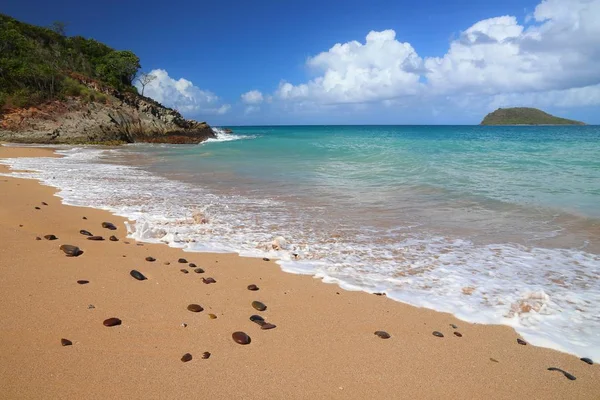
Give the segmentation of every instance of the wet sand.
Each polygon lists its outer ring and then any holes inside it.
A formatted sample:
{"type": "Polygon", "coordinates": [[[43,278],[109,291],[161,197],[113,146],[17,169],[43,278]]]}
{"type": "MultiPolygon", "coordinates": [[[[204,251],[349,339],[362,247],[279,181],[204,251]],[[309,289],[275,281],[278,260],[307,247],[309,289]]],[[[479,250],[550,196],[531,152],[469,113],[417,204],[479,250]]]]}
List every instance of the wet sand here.
{"type": "MultiPolygon", "coordinates": [[[[243,399],[286,398],[344,399],[467,398],[599,399],[600,395],[600,366],[586,364],[576,357],[553,350],[517,344],[518,334],[510,327],[468,324],[446,314],[396,303],[383,296],[346,291],[313,278],[283,273],[275,263],[228,254],[188,253],[162,245],[140,244],[125,237],[124,219],[100,210],[62,205],[54,190],[35,181],[0,176],[0,378],[2,399],[206,398],[243,399]],[[278,327],[266,331],[248,318],[257,313],[278,327]],[[78,245],[84,254],[69,258],[58,248],[63,244],[78,245]],[[239,345],[231,339],[234,331],[243,331],[252,338],[249,345],[239,345]],[[105,241],[90,241],[78,232],[83,229],[104,237],[105,241]],[[202,275],[177,260],[182,257],[206,271],[202,275]],[[114,316],[122,320],[120,326],[104,327],[103,321],[114,316]],[[576,376],[574,382],[548,367],[558,367],[576,376]],[[129,275],[133,268],[149,278],[140,282],[129,275]],[[261,313],[250,305],[257,299],[268,307],[261,313]],[[187,310],[189,304],[200,304],[204,310],[196,313],[187,310]],[[103,221],[115,223],[115,232],[101,227],[103,221]],[[380,329],[392,336],[384,340],[373,334],[380,329]],[[214,277],[215,284],[203,284],[202,278],[214,277]],[[187,352],[194,357],[188,363],[180,360],[187,352]],[[72,346],[61,346],[62,337],[73,342],[72,346]],[[47,234],[57,235],[57,240],[42,239],[47,234]],[[259,291],[247,290],[249,284],[257,284],[259,291]],[[432,335],[433,330],[444,333],[443,339],[432,335]],[[118,243],[107,240],[112,234],[119,238],[118,243]],[[201,357],[204,352],[212,353],[208,360],[201,357]],[[88,280],[89,284],[79,285],[76,280],[88,280]]],[[[0,147],[0,158],[27,156],[53,156],[49,149],[0,147]]]]}

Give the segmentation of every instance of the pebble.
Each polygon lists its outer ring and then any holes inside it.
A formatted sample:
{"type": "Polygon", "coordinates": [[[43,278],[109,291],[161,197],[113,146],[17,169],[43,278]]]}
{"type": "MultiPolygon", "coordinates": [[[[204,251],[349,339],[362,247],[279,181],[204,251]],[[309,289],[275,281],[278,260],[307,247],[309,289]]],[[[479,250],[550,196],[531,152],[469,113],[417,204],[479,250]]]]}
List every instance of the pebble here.
{"type": "Polygon", "coordinates": [[[189,266],[191,268],[196,268],[197,266],[197,265],[193,263],[189,263],[188,267],[189,266]]]}
{"type": "Polygon", "coordinates": [[[120,319],[116,318],[112,317],[114,318],[110,318],[103,321],[103,325],[107,327],[111,327],[121,325],[122,321],[120,319]]]}
{"type": "Polygon", "coordinates": [[[212,319],[217,319],[217,315],[211,313],[210,315],[209,313],[209,318],[212,319]]]}
{"type": "Polygon", "coordinates": [[[188,270],[184,269],[180,269],[181,272],[185,274],[187,274],[190,272],[188,270]]]}
{"type": "Polygon", "coordinates": [[[499,363],[499,361],[493,358],[490,358],[490,361],[497,363],[499,363]]]}
{"type": "Polygon", "coordinates": [[[232,333],[232,338],[235,342],[239,344],[246,345],[250,343],[251,339],[246,333],[239,331],[232,333]]]}
{"type": "Polygon", "coordinates": [[[454,324],[450,324],[450,326],[454,329],[458,329],[458,327],[454,324]]]}
{"type": "Polygon", "coordinates": [[[585,357],[587,358],[581,358],[580,360],[590,365],[593,365],[593,361],[589,358],[585,357]]]}
{"type": "Polygon", "coordinates": [[[82,254],[83,252],[77,246],[69,245],[61,245],[60,248],[68,257],[76,257],[82,254]]]}
{"type": "Polygon", "coordinates": [[[188,326],[187,323],[183,323],[180,325],[184,328],[188,326]]]}
{"type": "Polygon", "coordinates": [[[261,327],[262,330],[267,330],[276,328],[276,325],[272,324],[267,322],[267,323],[262,324],[261,327]]]}
{"type": "Polygon", "coordinates": [[[49,205],[45,202],[41,202],[42,205],[47,206],[49,205]]]}
{"type": "Polygon", "coordinates": [[[256,291],[260,289],[254,284],[250,284],[252,285],[248,285],[247,289],[251,291],[256,291]]]}
{"type": "Polygon", "coordinates": [[[261,302],[257,301],[253,301],[252,303],[252,307],[259,311],[265,311],[267,308],[267,306],[261,302]]]}
{"type": "Polygon", "coordinates": [[[437,337],[443,338],[444,336],[441,332],[437,331],[432,332],[433,335],[437,337]]]}
{"type": "Polygon", "coordinates": [[[386,296],[386,294],[381,292],[375,292],[374,295],[379,296],[386,296]]]}
{"type": "Polygon", "coordinates": [[[52,234],[48,234],[50,235],[46,235],[43,237],[47,240],[51,240],[50,241],[59,239],[54,235],[52,234]]]}
{"type": "Polygon", "coordinates": [[[194,272],[200,274],[206,272],[201,268],[198,268],[194,269],[194,272]]]}
{"type": "Polygon", "coordinates": [[[270,261],[270,259],[266,257],[265,258],[264,256],[263,261],[270,261]]]}
{"type": "Polygon", "coordinates": [[[216,280],[211,277],[207,278],[204,278],[202,279],[203,283],[207,284],[216,283],[216,280]]]}
{"type": "Polygon", "coordinates": [[[460,332],[456,332],[455,330],[454,335],[458,337],[462,337],[463,336],[460,332]]]}
{"type": "Polygon", "coordinates": [[[41,208],[36,206],[35,209],[37,210],[41,210],[41,208]]]}
{"type": "Polygon", "coordinates": [[[150,257],[146,257],[145,260],[149,262],[153,262],[157,260],[156,259],[152,257],[148,256],[150,257]]]}
{"type": "Polygon", "coordinates": [[[71,341],[67,339],[62,338],[61,341],[61,345],[64,346],[71,346],[73,344],[72,341],[71,341]]]}
{"type": "Polygon", "coordinates": [[[109,240],[115,242],[120,240],[116,237],[117,236],[112,235],[114,236],[110,236],[109,240]]]}
{"type": "Polygon", "coordinates": [[[187,263],[187,260],[183,258],[179,258],[178,261],[180,263],[187,263]]]}
{"type": "Polygon", "coordinates": [[[388,339],[392,336],[390,334],[384,331],[378,331],[374,332],[375,335],[382,339],[388,339]]]}
{"type": "Polygon", "coordinates": [[[263,317],[258,315],[253,315],[249,318],[250,320],[250,321],[254,322],[260,325],[261,325],[266,322],[265,321],[263,317]]]}
{"type": "Polygon", "coordinates": [[[115,230],[118,228],[115,225],[109,222],[103,222],[102,225],[102,227],[110,230],[115,230]]]}
{"type": "Polygon", "coordinates": [[[88,307],[88,309],[95,309],[95,306],[93,304],[89,304],[88,307]]]}
{"type": "Polygon", "coordinates": [[[39,237],[36,237],[35,240],[43,240],[39,237]]]}
{"type": "Polygon", "coordinates": [[[517,343],[520,345],[527,345],[527,343],[523,340],[519,338],[517,338],[517,343]]]}
{"type": "Polygon", "coordinates": [[[200,305],[196,304],[191,304],[187,306],[187,309],[192,312],[200,312],[204,310],[200,305]]]}
{"type": "Polygon", "coordinates": [[[131,270],[130,273],[131,276],[136,279],[140,281],[146,280],[147,279],[143,274],[136,270],[131,270]]]}
{"type": "Polygon", "coordinates": [[[188,353],[184,354],[181,358],[182,363],[183,362],[187,362],[191,361],[193,357],[192,356],[190,353],[188,353]]]}
{"type": "Polygon", "coordinates": [[[211,354],[210,352],[204,352],[202,355],[202,359],[206,359],[210,358],[211,354]]]}
{"type": "Polygon", "coordinates": [[[81,285],[84,285],[89,283],[89,281],[87,280],[77,280],[77,283],[81,285]]]}
{"type": "Polygon", "coordinates": [[[102,241],[105,239],[101,236],[90,236],[86,238],[88,239],[86,240],[98,241],[102,241]]]}
{"type": "Polygon", "coordinates": [[[164,262],[164,265],[170,265],[170,262],[166,261],[168,262],[164,262]]]}
{"type": "Polygon", "coordinates": [[[79,233],[86,236],[93,236],[93,234],[88,231],[84,230],[80,230],[79,233]]]}
{"type": "Polygon", "coordinates": [[[83,216],[82,218],[83,220],[87,220],[87,217],[83,216]]]}
{"type": "Polygon", "coordinates": [[[562,373],[567,379],[572,380],[576,380],[576,377],[573,375],[561,369],[553,367],[548,368],[549,371],[558,371],[562,373]]]}

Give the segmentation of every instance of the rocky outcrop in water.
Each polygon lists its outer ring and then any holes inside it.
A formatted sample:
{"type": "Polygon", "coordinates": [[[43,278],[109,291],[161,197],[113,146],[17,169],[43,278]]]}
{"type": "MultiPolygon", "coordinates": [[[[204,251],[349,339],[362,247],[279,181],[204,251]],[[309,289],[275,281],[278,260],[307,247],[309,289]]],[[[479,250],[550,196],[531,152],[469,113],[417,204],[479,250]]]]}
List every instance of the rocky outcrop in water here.
{"type": "Polygon", "coordinates": [[[70,97],[64,100],[51,101],[36,107],[11,110],[0,116],[0,140],[10,142],[56,144],[107,143],[128,143],[139,142],[184,144],[201,142],[209,138],[215,137],[215,133],[207,123],[184,119],[179,112],[163,106],[152,99],[128,92],[120,92],[115,89],[83,76],[73,74],[72,77],[93,91],[102,94],[102,101],[92,101],[79,97],[70,97]]]}

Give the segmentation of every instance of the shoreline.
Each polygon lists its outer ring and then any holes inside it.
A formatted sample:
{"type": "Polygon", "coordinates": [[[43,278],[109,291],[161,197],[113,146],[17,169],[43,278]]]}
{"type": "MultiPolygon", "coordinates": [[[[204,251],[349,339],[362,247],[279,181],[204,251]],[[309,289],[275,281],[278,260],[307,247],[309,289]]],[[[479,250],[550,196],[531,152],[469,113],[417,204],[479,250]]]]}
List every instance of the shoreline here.
{"type": "MultiPolygon", "coordinates": [[[[517,333],[508,326],[470,324],[447,314],[415,307],[363,292],[349,292],[308,276],[284,273],[276,263],[231,254],[187,252],[159,244],[137,243],[124,237],[124,219],[101,210],[63,205],[53,189],[33,180],[1,177],[0,184],[1,225],[0,230],[3,277],[0,281],[6,300],[0,305],[1,317],[12,325],[1,330],[5,360],[0,365],[0,379],[6,383],[6,398],[54,397],[60,392],[63,398],[120,396],[148,398],[148,392],[163,397],[193,398],[199,392],[219,398],[291,397],[296,398],[410,398],[493,397],[594,398],[600,389],[600,368],[554,350],[516,344],[517,333]],[[99,227],[103,220],[114,222],[120,242],[90,242],[78,233],[81,228],[106,237],[114,233],[99,227]],[[205,274],[181,273],[177,260],[181,256],[205,269],[205,274]],[[264,332],[247,319],[251,314],[260,314],[278,327],[264,332]],[[68,259],[57,248],[64,243],[80,246],[85,254],[68,259]],[[252,344],[242,347],[231,340],[231,332],[242,330],[252,337],[252,344]],[[112,328],[102,326],[103,318],[120,317],[124,325],[112,328]],[[557,372],[547,371],[548,366],[562,368],[578,378],[571,382],[557,372]],[[194,315],[184,308],[191,303],[202,304],[206,311],[194,315]],[[252,300],[263,301],[269,308],[261,314],[249,305],[252,300]],[[135,268],[149,278],[140,283],[128,275],[135,268]],[[385,341],[373,335],[374,331],[385,330],[393,336],[385,341]],[[190,363],[182,363],[179,359],[187,351],[195,357],[190,363]],[[47,234],[56,234],[58,241],[34,240],[47,234]],[[60,347],[61,336],[73,341],[74,346],[60,347]],[[217,284],[204,285],[201,277],[213,277],[217,284]],[[251,293],[245,287],[256,283],[261,290],[251,293]],[[450,324],[455,324],[463,337],[455,337],[450,324]],[[200,358],[204,350],[213,353],[207,361],[200,358]],[[76,285],[76,279],[89,279],[89,285],[76,285]],[[157,259],[153,264],[143,260],[148,254],[157,259]],[[432,331],[444,332],[445,338],[433,337],[432,331]],[[118,367],[124,372],[116,377],[111,371],[118,367]],[[214,321],[207,317],[211,312],[218,316],[214,321]]],[[[0,158],[24,156],[39,157],[55,153],[52,149],[0,147],[0,158]]]]}

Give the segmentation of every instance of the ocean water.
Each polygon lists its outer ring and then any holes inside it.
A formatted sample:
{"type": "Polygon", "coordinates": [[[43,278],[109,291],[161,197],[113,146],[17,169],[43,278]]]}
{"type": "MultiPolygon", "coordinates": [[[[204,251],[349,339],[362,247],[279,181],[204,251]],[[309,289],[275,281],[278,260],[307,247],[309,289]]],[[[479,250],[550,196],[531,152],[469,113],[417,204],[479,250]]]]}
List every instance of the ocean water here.
{"type": "Polygon", "coordinates": [[[59,150],[64,159],[16,159],[0,161],[13,167],[19,176],[41,179],[44,183],[60,188],[59,195],[69,204],[102,208],[130,218],[130,236],[140,240],[165,243],[191,251],[237,252],[244,256],[275,257],[285,272],[309,274],[349,290],[385,292],[391,299],[451,313],[470,322],[511,325],[530,343],[600,360],[600,127],[360,126],[234,127],[235,135],[220,132],[217,138],[196,146],[130,144],[119,148],[64,147],[59,150]]]}

